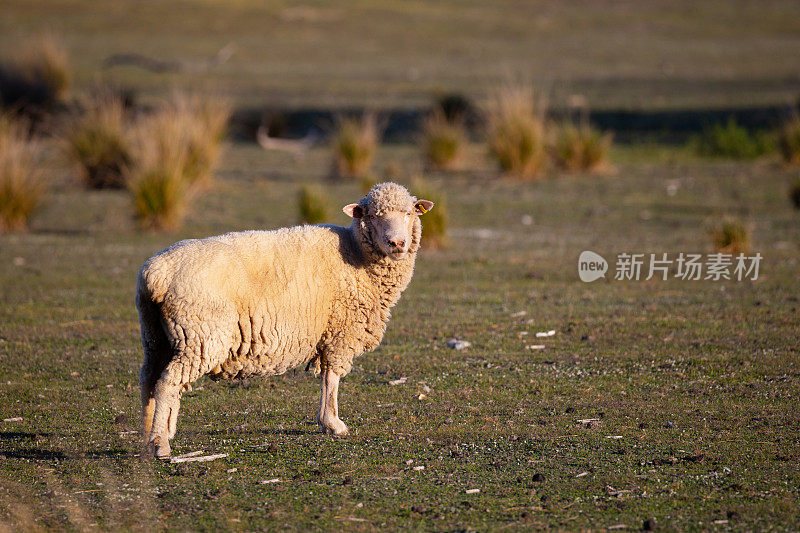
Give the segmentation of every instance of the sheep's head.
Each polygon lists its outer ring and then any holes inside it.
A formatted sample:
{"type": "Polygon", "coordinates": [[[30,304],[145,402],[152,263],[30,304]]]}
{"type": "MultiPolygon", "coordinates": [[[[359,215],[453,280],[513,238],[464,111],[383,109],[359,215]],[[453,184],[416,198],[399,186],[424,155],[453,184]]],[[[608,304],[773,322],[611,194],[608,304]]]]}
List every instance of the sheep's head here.
{"type": "Polygon", "coordinates": [[[419,200],[410,194],[405,187],[390,182],[375,185],[364,198],[357,203],[347,205],[342,209],[346,214],[356,219],[365,239],[379,252],[393,260],[399,260],[406,256],[411,248],[416,233],[416,239],[419,240],[419,216],[430,210],[434,204],[427,200],[419,200]]]}

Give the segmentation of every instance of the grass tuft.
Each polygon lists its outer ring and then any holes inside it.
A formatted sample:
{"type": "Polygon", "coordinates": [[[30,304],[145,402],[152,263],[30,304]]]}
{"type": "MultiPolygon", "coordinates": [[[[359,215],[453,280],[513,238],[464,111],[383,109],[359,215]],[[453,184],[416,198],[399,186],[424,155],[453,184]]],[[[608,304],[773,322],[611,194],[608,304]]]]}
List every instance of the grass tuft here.
{"type": "Polygon", "coordinates": [[[230,108],[226,102],[197,94],[176,93],[167,105],[142,121],[138,128],[137,136],[151,138],[152,142],[140,143],[140,146],[157,152],[150,157],[159,157],[172,160],[179,159],[183,162],[182,175],[189,185],[203,188],[209,186],[212,181],[214,171],[218,163],[230,113],[230,108]]]}
{"type": "Polygon", "coordinates": [[[427,164],[433,169],[442,170],[450,170],[458,167],[462,159],[466,135],[462,124],[458,118],[451,121],[443,111],[437,110],[424,121],[422,141],[424,153],[427,164]]]}
{"type": "Polygon", "coordinates": [[[800,117],[796,114],[781,128],[778,139],[778,148],[785,162],[791,165],[800,166],[800,117]]]}
{"type": "Polygon", "coordinates": [[[28,138],[28,129],[26,124],[16,121],[5,115],[0,115],[0,234],[27,230],[29,217],[40,204],[44,191],[44,186],[35,173],[33,148],[28,138]]]}
{"type": "Polygon", "coordinates": [[[301,223],[310,224],[316,224],[328,222],[330,220],[329,211],[329,202],[323,192],[316,187],[306,185],[302,186],[298,195],[298,206],[301,223]]]}
{"type": "Polygon", "coordinates": [[[379,142],[379,127],[374,113],[366,113],[360,119],[344,118],[337,119],[337,130],[333,138],[334,164],[337,177],[342,178],[362,178],[368,174],[379,142]]]}
{"type": "Polygon", "coordinates": [[[0,100],[5,106],[23,109],[30,107],[49,107],[66,97],[70,89],[72,77],[69,59],[63,41],[51,34],[45,33],[33,37],[21,45],[21,52],[17,58],[5,65],[0,65],[0,100]]]}
{"type": "Polygon", "coordinates": [[[750,247],[750,232],[744,223],[737,218],[725,217],[712,229],[712,239],[715,250],[722,253],[728,253],[732,254],[747,253],[750,247]]]}
{"type": "Polygon", "coordinates": [[[490,98],[487,108],[487,115],[489,131],[489,146],[491,154],[505,174],[520,179],[529,179],[539,176],[546,167],[546,132],[545,105],[542,100],[537,100],[531,87],[525,84],[509,85],[496,91],[490,98]]]}
{"type": "Polygon", "coordinates": [[[100,90],[86,105],[84,113],[74,124],[66,137],[66,154],[78,167],[87,186],[94,189],[121,188],[125,186],[125,170],[132,162],[132,140],[129,134],[127,113],[121,97],[109,90],[100,90]]]}
{"type": "Polygon", "coordinates": [[[554,148],[554,157],[560,167],[570,171],[581,171],[598,172],[609,168],[609,153],[612,141],[612,134],[602,132],[590,125],[586,120],[579,124],[565,123],[559,130],[554,148]]]}
{"type": "MultiPolygon", "coordinates": [[[[145,229],[156,231],[173,231],[179,228],[184,218],[192,190],[184,176],[185,154],[181,149],[179,137],[173,139],[176,146],[168,147],[161,145],[144,149],[136,164],[129,169],[127,180],[127,186],[133,197],[134,211],[141,226],[145,229]]],[[[149,143],[157,143],[163,140],[153,140],[149,143]]]]}
{"type": "Polygon", "coordinates": [[[441,249],[445,248],[449,245],[448,230],[449,216],[447,206],[447,198],[445,193],[440,189],[434,187],[426,181],[421,179],[416,179],[412,185],[412,189],[417,198],[429,200],[435,203],[434,208],[420,217],[423,227],[423,231],[422,246],[432,249],[441,249]]]}
{"type": "Polygon", "coordinates": [[[705,130],[702,135],[696,136],[690,141],[699,155],[704,156],[737,159],[753,159],[768,153],[773,150],[773,146],[766,134],[762,132],[751,133],[744,127],[739,125],[734,117],[730,117],[726,124],[717,124],[705,130]]]}

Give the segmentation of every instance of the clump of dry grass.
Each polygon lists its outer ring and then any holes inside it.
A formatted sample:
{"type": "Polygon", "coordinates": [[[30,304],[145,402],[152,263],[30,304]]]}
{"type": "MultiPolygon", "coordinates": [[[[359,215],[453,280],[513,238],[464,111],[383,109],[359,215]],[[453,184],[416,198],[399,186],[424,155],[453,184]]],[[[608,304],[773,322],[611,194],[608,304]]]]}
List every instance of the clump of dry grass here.
{"type": "Polygon", "coordinates": [[[421,221],[423,226],[423,232],[422,245],[427,248],[434,249],[440,249],[445,248],[449,245],[448,232],[449,216],[447,206],[447,201],[446,194],[440,189],[433,187],[426,181],[422,179],[416,179],[412,185],[412,189],[417,198],[433,201],[435,205],[433,209],[421,217],[421,221]]]}
{"type": "Polygon", "coordinates": [[[608,158],[613,136],[609,133],[603,133],[593,127],[586,121],[582,121],[579,125],[568,122],[562,125],[558,132],[553,151],[553,155],[558,165],[563,168],[570,171],[581,171],[598,172],[609,168],[608,158]]]}
{"type": "Polygon", "coordinates": [[[72,77],[69,59],[63,42],[53,35],[47,33],[34,36],[20,46],[21,52],[17,58],[5,65],[0,66],[0,99],[5,105],[23,108],[30,106],[39,107],[47,107],[66,97],[69,91],[72,77]]]}
{"type": "Polygon", "coordinates": [[[778,148],[785,162],[791,165],[800,166],[800,116],[794,114],[792,118],[784,124],[779,133],[778,142],[778,148]]]}
{"type": "Polygon", "coordinates": [[[510,176],[520,179],[531,179],[541,174],[547,165],[546,142],[546,107],[543,100],[536,98],[532,88],[525,84],[510,84],[498,90],[491,96],[486,109],[488,128],[490,153],[497,162],[503,172],[510,176]]]}
{"type": "Polygon", "coordinates": [[[171,141],[165,138],[150,138],[142,141],[136,164],[128,168],[127,186],[132,195],[135,214],[143,228],[157,231],[162,230],[171,231],[179,228],[183,220],[193,190],[184,175],[185,157],[180,138],[174,137],[171,141]]]}
{"type": "Polygon", "coordinates": [[[362,178],[369,173],[370,167],[378,145],[380,133],[377,118],[374,113],[366,113],[360,119],[342,118],[337,119],[337,128],[333,138],[334,164],[337,177],[344,178],[362,178]]]}
{"type": "Polygon", "coordinates": [[[724,217],[719,223],[715,225],[712,231],[712,239],[715,250],[722,253],[728,253],[732,254],[747,253],[750,247],[750,231],[742,221],[736,218],[728,217],[724,217]]]}
{"type": "Polygon", "coordinates": [[[136,149],[133,163],[128,170],[128,187],[133,195],[135,212],[143,227],[154,230],[175,230],[180,226],[192,197],[199,190],[209,186],[221,152],[221,147],[230,113],[227,103],[197,94],[176,93],[170,101],[160,109],[140,121],[136,129],[136,149]]]}
{"type": "Polygon", "coordinates": [[[329,221],[329,203],[327,198],[319,188],[311,186],[306,185],[302,186],[298,195],[298,206],[301,223],[310,224],[315,224],[324,223],[329,221]]]}
{"type": "Polygon", "coordinates": [[[439,170],[450,170],[458,167],[463,153],[466,136],[463,125],[459,119],[449,120],[443,111],[437,109],[425,121],[423,125],[422,145],[426,162],[431,168],[439,170]]]}
{"type": "Polygon", "coordinates": [[[111,90],[101,90],[86,104],[84,112],[72,127],[66,137],[66,152],[79,168],[87,186],[97,189],[112,188],[123,188],[125,184],[124,170],[132,163],[132,140],[130,134],[127,113],[121,98],[111,90]]]}
{"type": "Polygon", "coordinates": [[[40,204],[44,191],[44,185],[36,174],[33,160],[34,149],[28,138],[28,129],[26,124],[16,121],[4,115],[0,115],[0,234],[27,230],[29,217],[40,204]]]}

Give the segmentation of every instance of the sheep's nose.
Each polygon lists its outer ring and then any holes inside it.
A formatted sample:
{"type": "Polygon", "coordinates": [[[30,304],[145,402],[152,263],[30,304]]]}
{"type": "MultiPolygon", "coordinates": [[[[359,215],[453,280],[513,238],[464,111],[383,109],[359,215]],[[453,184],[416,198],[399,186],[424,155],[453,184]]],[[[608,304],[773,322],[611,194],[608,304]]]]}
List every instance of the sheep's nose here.
{"type": "Polygon", "coordinates": [[[405,239],[388,239],[388,244],[393,247],[396,248],[404,248],[405,246],[405,239]]]}

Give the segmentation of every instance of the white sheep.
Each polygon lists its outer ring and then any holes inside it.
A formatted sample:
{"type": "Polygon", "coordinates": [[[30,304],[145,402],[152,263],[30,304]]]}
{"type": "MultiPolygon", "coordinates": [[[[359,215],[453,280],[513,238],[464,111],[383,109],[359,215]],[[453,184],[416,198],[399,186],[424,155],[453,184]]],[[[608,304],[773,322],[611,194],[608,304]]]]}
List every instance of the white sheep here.
{"type": "Polygon", "coordinates": [[[354,219],[349,227],[330,225],[304,226],[277,230],[230,233],[205,239],[181,241],[151,257],[139,271],[136,300],[140,318],[144,359],[140,374],[145,443],[156,457],[170,456],[169,440],[175,435],[181,393],[202,375],[227,379],[280,374],[303,364],[313,366],[315,375],[322,374],[318,424],[331,435],[346,435],[349,429],[338,417],[338,383],[350,371],[354,357],[379,346],[391,311],[411,279],[421,236],[419,216],[432,208],[433,202],[413,198],[404,187],[390,182],[374,186],[364,198],[342,210],[354,219]]]}

